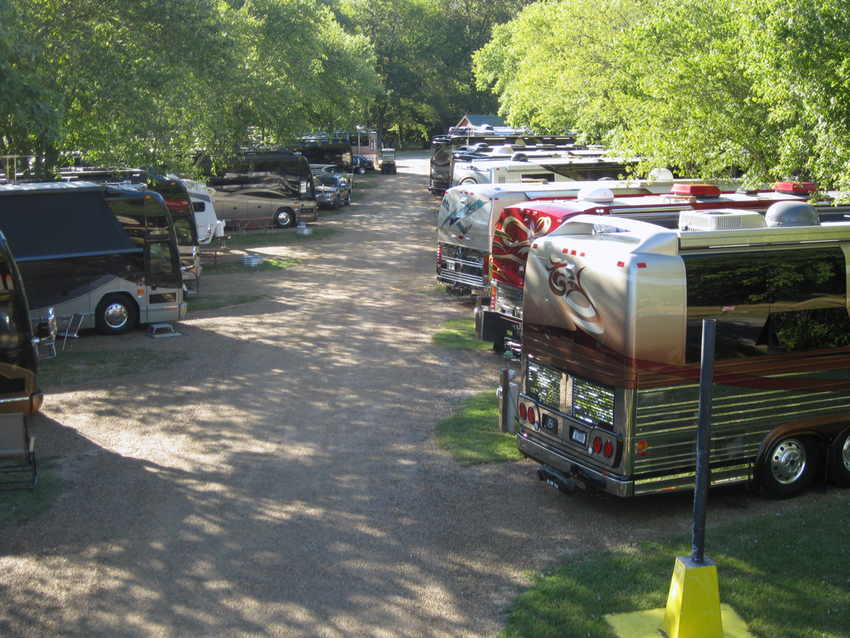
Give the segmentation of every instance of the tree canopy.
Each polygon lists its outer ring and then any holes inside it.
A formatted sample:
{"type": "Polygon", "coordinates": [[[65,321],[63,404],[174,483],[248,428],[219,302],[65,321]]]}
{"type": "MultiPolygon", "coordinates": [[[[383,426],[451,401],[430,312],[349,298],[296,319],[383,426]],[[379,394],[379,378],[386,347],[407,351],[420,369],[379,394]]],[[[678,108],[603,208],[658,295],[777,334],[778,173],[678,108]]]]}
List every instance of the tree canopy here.
{"type": "Polygon", "coordinates": [[[545,0],[525,8],[514,20],[495,29],[493,39],[475,54],[474,63],[479,88],[490,88],[499,98],[501,111],[511,122],[526,124],[545,132],[579,131],[618,150],[646,157],[645,168],[667,164],[690,176],[712,177],[735,173],[755,182],[789,178],[813,179],[823,186],[847,188],[850,174],[848,127],[850,102],[850,13],[842,0],[743,0],[695,0],[684,4],[674,0],[545,0]]]}
{"type": "Polygon", "coordinates": [[[0,104],[0,147],[4,153],[37,155],[53,167],[65,151],[82,153],[87,161],[107,165],[133,164],[189,168],[197,150],[225,151],[253,142],[281,143],[312,130],[342,128],[363,121],[381,88],[374,66],[374,52],[367,38],[346,33],[328,9],[311,0],[80,0],[70,3],[63,0],[1,0],[2,26],[0,69],[4,89],[0,104]]]}

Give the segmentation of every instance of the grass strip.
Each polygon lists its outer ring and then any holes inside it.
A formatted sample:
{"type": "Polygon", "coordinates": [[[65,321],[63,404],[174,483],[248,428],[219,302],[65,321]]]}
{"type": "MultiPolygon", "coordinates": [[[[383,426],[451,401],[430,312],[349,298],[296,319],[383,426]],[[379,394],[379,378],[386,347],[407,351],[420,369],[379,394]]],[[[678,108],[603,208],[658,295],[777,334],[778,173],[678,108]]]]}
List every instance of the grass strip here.
{"type": "Polygon", "coordinates": [[[288,259],[276,257],[264,257],[262,263],[257,266],[247,266],[242,264],[241,257],[221,261],[216,269],[209,268],[205,268],[203,272],[203,276],[211,275],[213,276],[240,273],[251,273],[263,271],[284,270],[302,263],[297,259],[288,259]]]}
{"type": "Polygon", "coordinates": [[[160,352],[147,349],[123,349],[125,350],[93,351],[84,352],[69,350],[59,352],[56,358],[44,359],[39,362],[38,377],[39,385],[46,387],[62,386],[110,378],[114,378],[165,369],[186,358],[182,355],[169,352],[160,352]]]}
{"type": "MultiPolygon", "coordinates": [[[[730,604],[748,625],[752,635],[761,638],[846,638],[850,621],[850,550],[846,544],[850,510],[850,491],[836,491],[803,506],[793,501],[777,502],[773,512],[737,522],[710,527],[706,534],[706,555],[717,565],[721,603],[730,604]]],[[[665,608],[676,557],[691,555],[691,537],[675,537],[668,541],[640,542],[631,547],[572,558],[537,576],[536,583],[516,600],[509,610],[509,623],[501,637],[522,636],[529,638],[616,638],[603,615],[665,608]]],[[[608,507],[616,508],[616,501],[610,501],[608,507]]]]}
{"type": "Polygon", "coordinates": [[[440,422],[435,429],[437,443],[441,447],[451,452],[454,460],[463,467],[478,464],[518,460],[522,457],[517,448],[516,435],[500,432],[499,427],[499,409],[498,400],[494,389],[476,394],[465,400],[456,414],[440,422]]]}
{"type": "Polygon", "coordinates": [[[269,233],[257,232],[230,235],[225,243],[228,248],[242,248],[294,244],[315,241],[340,235],[342,231],[336,229],[311,226],[313,232],[307,235],[297,233],[295,228],[285,229],[279,229],[269,233]]]}
{"type": "Polygon", "coordinates": [[[492,349],[492,344],[478,339],[475,332],[475,321],[474,317],[447,320],[438,332],[434,334],[433,339],[434,343],[441,348],[465,351],[486,351],[492,349]]]}
{"type": "Polygon", "coordinates": [[[56,478],[53,471],[54,465],[53,460],[38,458],[38,482],[34,489],[7,491],[3,492],[3,506],[0,510],[0,529],[7,526],[28,521],[36,517],[49,508],[62,493],[70,489],[70,485],[56,478]]]}
{"type": "Polygon", "coordinates": [[[265,298],[265,296],[256,294],[246,295],[216,294],[202,294],[200,295],[194,295],[188,298],[187,303],[188,308],[187,313],[213,310],[250,303],[265,298]]]}

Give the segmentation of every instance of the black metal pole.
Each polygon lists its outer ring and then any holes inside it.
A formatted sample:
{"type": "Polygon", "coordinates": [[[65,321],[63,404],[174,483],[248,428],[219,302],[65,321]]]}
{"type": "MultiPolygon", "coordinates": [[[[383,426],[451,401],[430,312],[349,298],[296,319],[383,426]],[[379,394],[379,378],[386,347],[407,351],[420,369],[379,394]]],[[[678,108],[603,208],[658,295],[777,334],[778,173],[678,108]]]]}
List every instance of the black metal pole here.
{"type": "Polygon", "coordinates": [[[704,558],[705,525],[707,504],[707,497],[710,474],[710,443],[711,405],[713,385],[716,320],[707,318],[703,323],[698,424],[698,429],[695,485],[692,551],[691,559],[696,563],[702,563],[704,558]]]}

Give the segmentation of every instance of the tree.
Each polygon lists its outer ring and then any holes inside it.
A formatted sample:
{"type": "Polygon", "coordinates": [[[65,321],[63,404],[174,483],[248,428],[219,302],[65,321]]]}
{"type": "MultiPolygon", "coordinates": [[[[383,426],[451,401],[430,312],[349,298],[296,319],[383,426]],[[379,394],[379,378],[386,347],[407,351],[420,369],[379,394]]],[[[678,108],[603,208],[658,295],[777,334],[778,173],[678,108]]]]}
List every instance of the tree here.
{"type": "MultiPolygon", "coordinates": [[[[23,88],[35,84],[48,99],[58,133],[47,139],[49,148],[38,148],[28,138],[38,129],[33,115],[27,115],[28,128],[4,126],[3,136],[18,140],[17,146],[49,157],[47,164],[55,164],[61,152],[81,152],[87,162],[103,165],[148,165],[191,170],[193,157],[200,148],[221,155],[258,139],[277,143],[315,128],[353,123],[368,109],[379,86],[369,43],[344,33],[328,10],[312,0],[137,0],[43,0],[37,4],[18,0],[0,0],[9,3],[20,18],[21,37],[7,42],[32,42],[28,66],[14,66],[19,76],[26,78],[3,96],[10,102],[32,103],[23,88]]],[[[13,53],[21,59],[19,43],[13,53]]]]}

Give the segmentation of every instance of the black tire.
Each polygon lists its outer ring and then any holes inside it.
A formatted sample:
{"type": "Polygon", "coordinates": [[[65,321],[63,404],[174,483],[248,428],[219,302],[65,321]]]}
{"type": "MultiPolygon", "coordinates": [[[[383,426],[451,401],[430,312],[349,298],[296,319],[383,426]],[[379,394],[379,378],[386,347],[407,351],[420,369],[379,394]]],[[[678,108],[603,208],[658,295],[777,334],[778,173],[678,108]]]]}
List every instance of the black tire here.
{"type": "Polygon", "coordinates": [[[96,329],[100,334],[109,335],[120,335],[126,333],[136,325],[138,318],[138,312],[135,304],[128,296],[120,294],[109,294],[102,298],[96,309],[95,322],[96,329]]]}
{"type": "Polygon", "coordinates": [[[828,475],[831,482],[840,487],[850,487],[850,428],[847,428],[838,435],[830,447],[828,453],[828,475]]]}
{"type": "Polygon", "coordinates": [[[342,203],[346,206],[350,205],[351,203],[351,193],[349,192],[344,202],[342,203]]]}
{"type": "Polygon", "coordinates": [[[334,200],[332,208],[334,209],[332,210],[339,210],[341,206],[341,201],[339,196],[337,195],[334,200]]]}
{"type": "Polygon", "coordinates": [[[814,440],[808,436],[788,436],[780,439],[771,444],[764,458],[759,478],[762,489],[768,496],[780,499],[793,497],[803,492],[810,484],[817,470],[818,456],[818,448],[814,440]]]}
{"type": "Polygon", "coordinates": [[[277,211],[274,216],[274,222],[277,227],[282,228],[288,228],[294,226],[297,222],[295,213],[291,209],[285,208],[277,211]]]}

